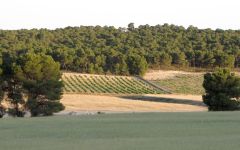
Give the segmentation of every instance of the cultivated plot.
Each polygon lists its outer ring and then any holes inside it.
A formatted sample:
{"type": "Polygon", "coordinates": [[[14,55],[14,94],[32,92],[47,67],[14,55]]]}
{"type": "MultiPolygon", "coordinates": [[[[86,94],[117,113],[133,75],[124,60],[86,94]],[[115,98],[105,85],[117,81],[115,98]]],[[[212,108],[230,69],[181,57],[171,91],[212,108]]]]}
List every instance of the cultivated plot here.
{"type": "Polygon", "coordinates": [[[65,93],[69,93],[88,94],[161,94],[166,93],[162,90],[137,77],[119,76],[96,75],[79,74],[69,73],[64,73],[63,78],[64,83],[65,87],[64,89],[65,93]]]}

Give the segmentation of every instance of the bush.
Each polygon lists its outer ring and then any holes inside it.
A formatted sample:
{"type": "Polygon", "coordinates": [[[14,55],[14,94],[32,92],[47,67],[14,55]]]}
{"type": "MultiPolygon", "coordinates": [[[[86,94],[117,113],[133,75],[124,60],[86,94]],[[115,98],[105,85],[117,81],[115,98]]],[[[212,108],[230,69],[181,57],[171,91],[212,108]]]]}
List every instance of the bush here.
{"type": "Polygon", "coordinates": [[[27,106],[31,108],[30,110],[31,114],[33,117],[41,115],[44,116],[48,116],[53,114],[54,113],[64,110],[64,106],[60,103],[58,101],[54,102],[56,101],[41,100],[35,101],[37,100],[29,100],[27,104],[29,105],[27,106]]]}
{"type": "Polygon", "coordinates": [[[240,98],[240,78],[235,76],[235,74],[230,72],[228,69],[218,69],[216,72],[212,73],[208,73],[204,75],[204,81],[203,86],[205,89],[206,94],[204,95],[203,96],[203,102],[207,105],[209,110],[212,111],[236,110],[239,108],[240,101],[239,96],[240,98]]]}
{"type": "Polygon", "coordinates": [[[4,116],[5,112],[5,108],[4,107],[0,105],[0,118],[2,118],[4,116]]]}

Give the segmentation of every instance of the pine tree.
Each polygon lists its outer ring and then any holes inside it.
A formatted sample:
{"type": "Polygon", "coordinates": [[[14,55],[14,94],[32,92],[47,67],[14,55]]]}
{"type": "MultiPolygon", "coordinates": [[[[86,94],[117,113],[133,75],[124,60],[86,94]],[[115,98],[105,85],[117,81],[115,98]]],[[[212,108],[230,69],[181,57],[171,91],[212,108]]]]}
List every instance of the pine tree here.
{"type": "Polygon", "coordinates": [[[49,56],[42,54],[35,54],[30,53],[23,55],[18,62],[22,62],[14,69],[15,76],[23,83],[23,87],[27,92],[28,100],[27,98],[26,108],[30,110],[32,116],[45,115],[51,115],[55,112],[63,110],[64,106],[59,101],[63,92],[63,84],[61,80],[60,65],[53,60],[51,56],[49,56]]]}
{"type": "Polygon", "coordinates": [[[239,108],[240,100],[240,78],[236,76],[227,69],[218,69],[216,72],[212,73],[208,73],[204,75],[204,81],[203,86],[205,89],[206,93],[203,97],[203,101],[208,107],[210,111],[216,111],[231,110],[235,110],[239,108]]]}

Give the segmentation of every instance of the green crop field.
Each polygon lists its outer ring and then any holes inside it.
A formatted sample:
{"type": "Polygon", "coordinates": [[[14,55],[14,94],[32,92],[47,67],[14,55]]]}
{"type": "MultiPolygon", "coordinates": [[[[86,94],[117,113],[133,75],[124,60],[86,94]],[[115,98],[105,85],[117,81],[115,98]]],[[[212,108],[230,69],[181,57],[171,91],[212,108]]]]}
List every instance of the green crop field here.
{"type": "Polygon", "coordinates": [[[202,87],[203,81],[203,74],[180,74],[176,76],[171,78],[159,80],[151,81],[152,82],[166,89],[167,89],[173,93],[184,94],[189,94],[200,95],[204,94],[204,88],[202,87]]]}
{"type": "Polygon", "coordinates": [[[63,79],[65,87],[65,93],[71,93],[92,94],[101,94],[105,93],[110,94],[161,94],[165,92],[162,90],[151,85],[136,77],[118,76],[95,75],[74,74],[63,74],[63,79]]]}
{"type": "Polygon", "coordinates": [[[208,112],[202,112],[200,113],[154,113],[132,114],[119,114],[80,116],[66,116],[50,117],[3,119],[0,120],[0,149],[3,150],[67,150],[65,149],[74,150],[239,150],[240,146],[240,112],[216,112],[212,113],[208,112]]]}

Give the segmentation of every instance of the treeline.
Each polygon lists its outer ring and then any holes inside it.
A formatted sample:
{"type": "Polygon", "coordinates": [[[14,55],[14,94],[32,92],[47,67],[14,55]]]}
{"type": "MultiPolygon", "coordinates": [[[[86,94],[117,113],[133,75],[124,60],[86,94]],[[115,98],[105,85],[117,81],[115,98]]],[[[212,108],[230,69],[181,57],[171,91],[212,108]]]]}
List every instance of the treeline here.
{"type": "Polygon", "coordinates": [[[191,26],[185,28],[181,26],[169,25],[168,24],[152,26],[146,25],[142,25],[135,28],[133,23],[129,23],[128,28],[117,28],[110,26],[91,26],[69,27],[62,29],[50,30],[46,29],[18,30],[0,30],[0,50],[3,52],[11,52],[13,56],[29,52],[34,53],[41,53],[51,55],[55,61],[60,63],[61,69],[66,70],[89,73],[106,73],[126,75],[143,75],[149,66],[151,68],[171,67],[171,66],[188,68],[189,67],[205,68],[226,67],[240,67],[240,30],[221,30],[201,29],[191,26]]]}

